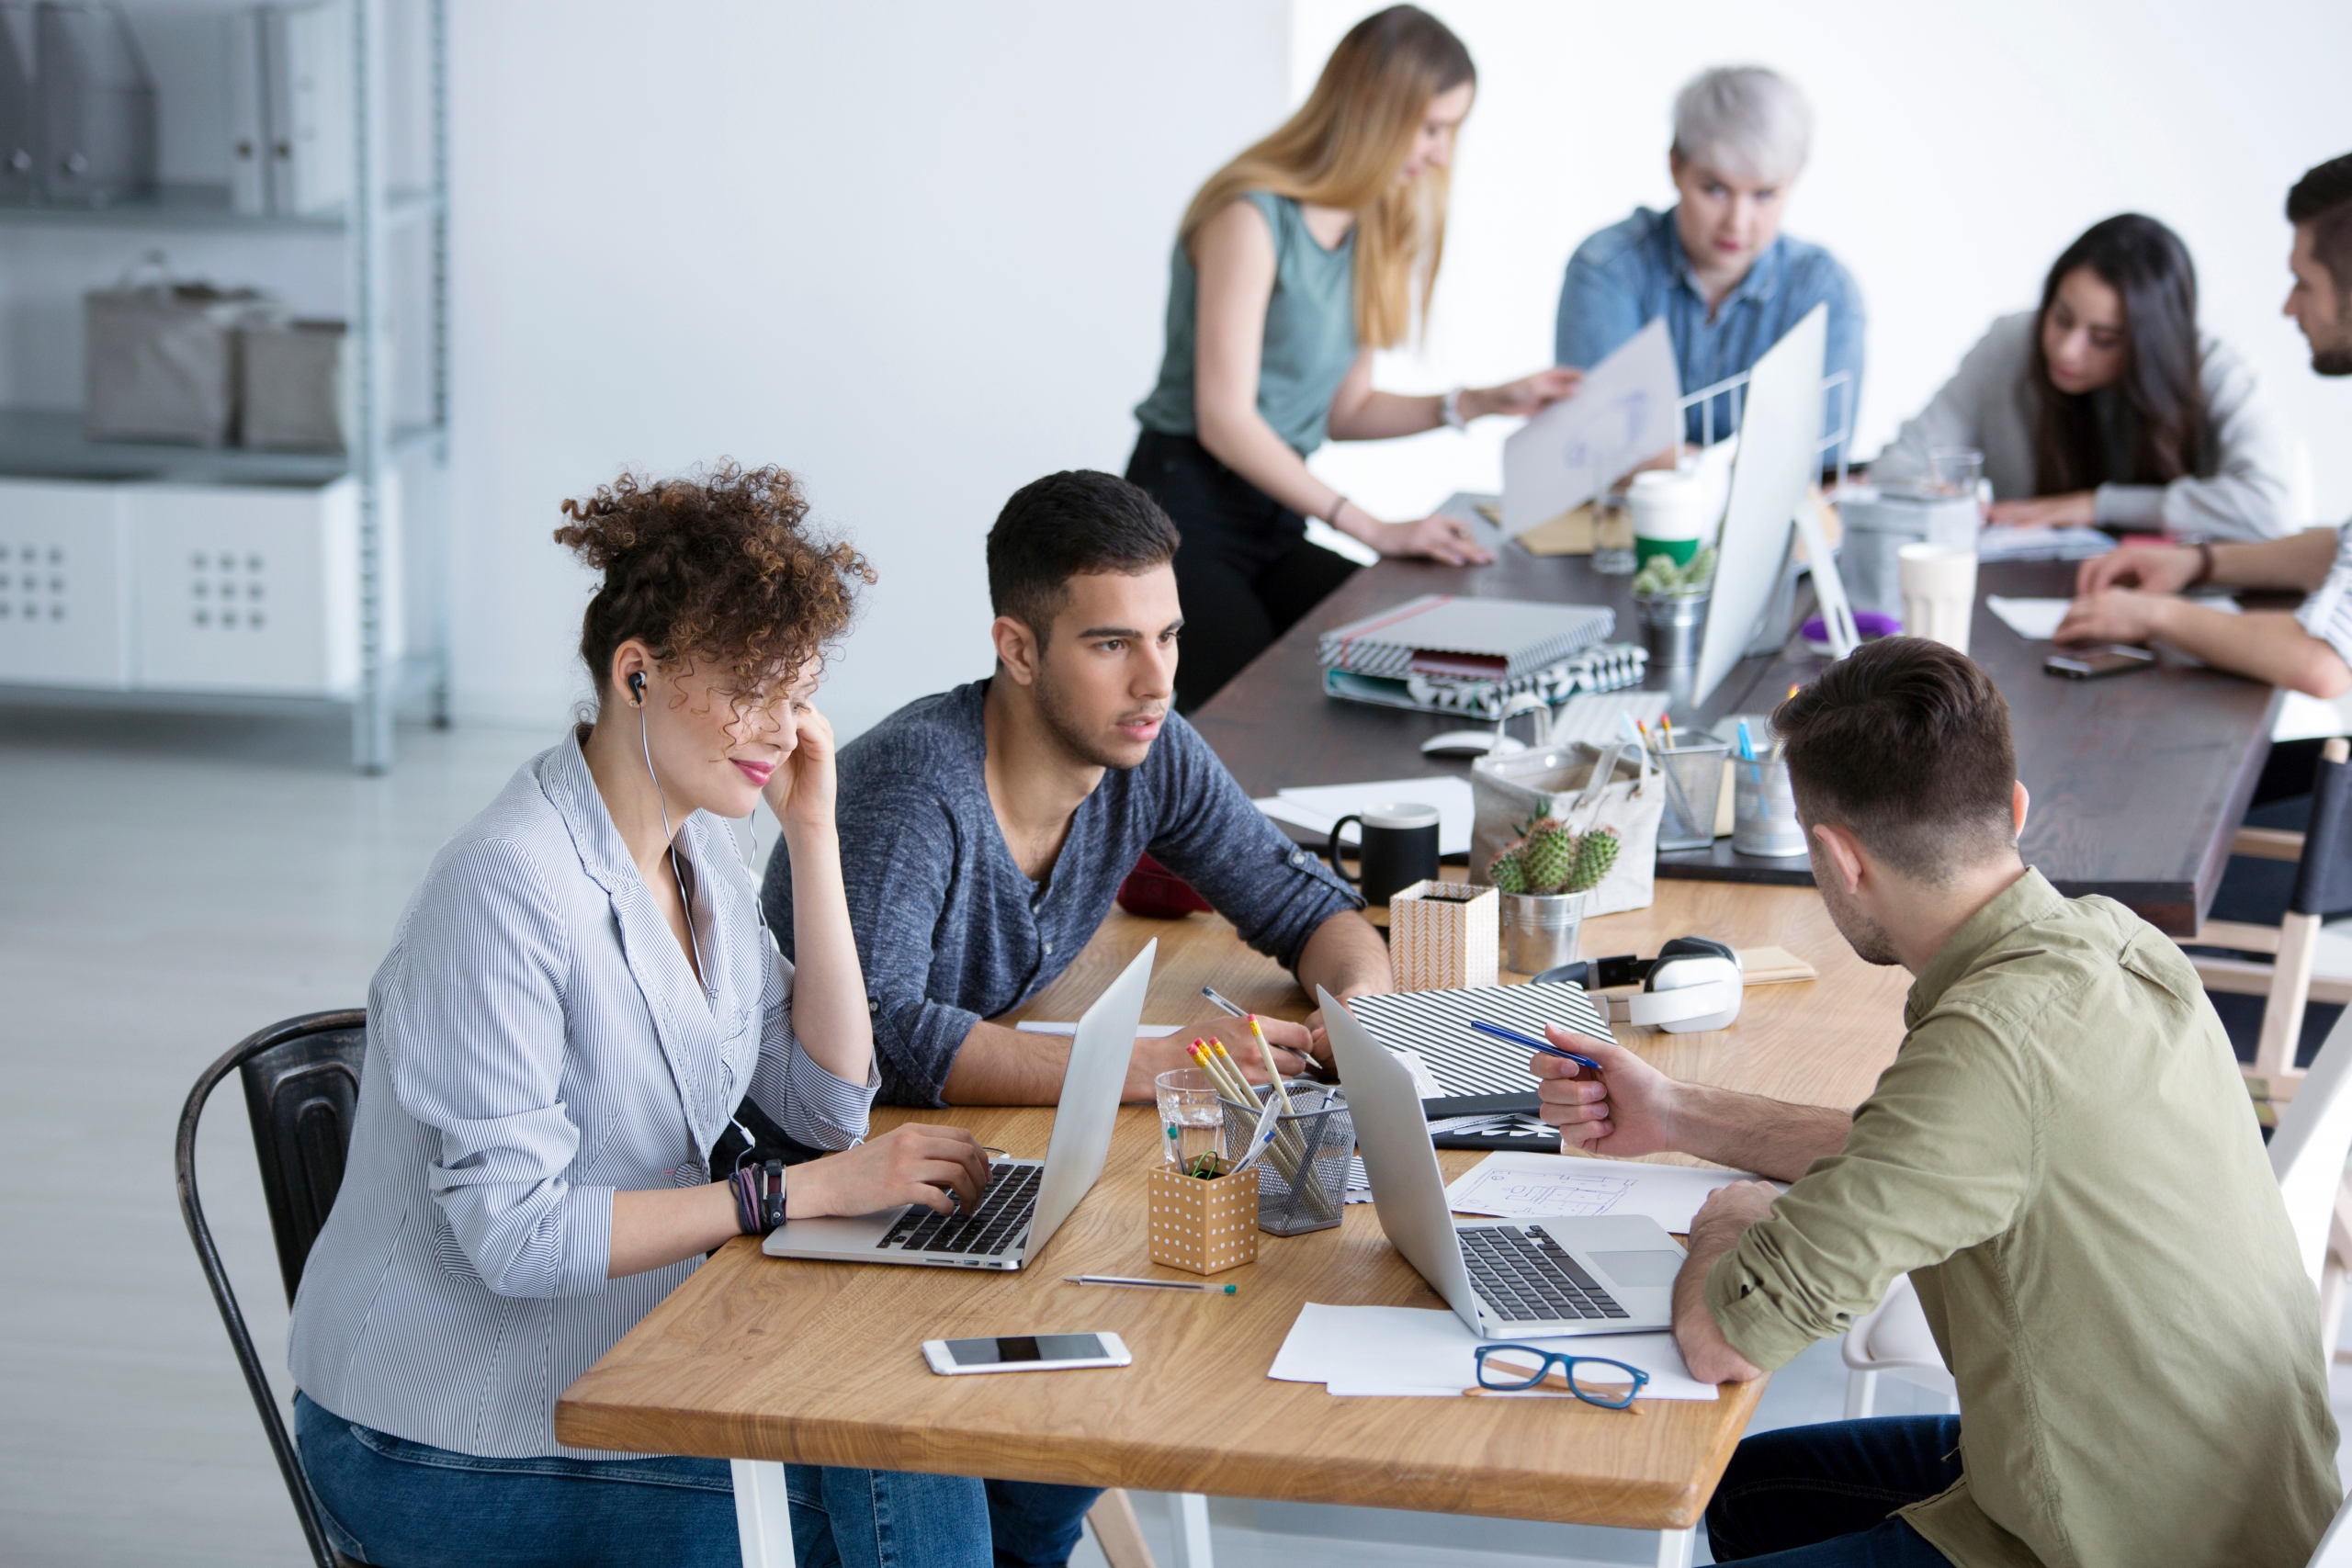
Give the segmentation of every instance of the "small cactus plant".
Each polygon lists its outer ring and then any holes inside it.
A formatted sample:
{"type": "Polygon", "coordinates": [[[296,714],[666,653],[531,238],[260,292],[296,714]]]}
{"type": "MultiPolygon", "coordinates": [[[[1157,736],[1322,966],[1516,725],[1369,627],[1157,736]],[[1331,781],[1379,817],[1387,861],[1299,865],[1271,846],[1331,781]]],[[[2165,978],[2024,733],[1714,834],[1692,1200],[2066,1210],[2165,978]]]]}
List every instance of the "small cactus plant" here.
{"type": "Polygon", "coordinates": [[[1488,874],[1492,885],[1505,894],[1551,895],[1584,891],[1596,886],[1613,866],[1621,845],[1614,829],[1603,827],[1577,834],[1555,818],[1544,815],[1526,824],[1521,840],[1510,846],[1490,863],[1488,874]]]}

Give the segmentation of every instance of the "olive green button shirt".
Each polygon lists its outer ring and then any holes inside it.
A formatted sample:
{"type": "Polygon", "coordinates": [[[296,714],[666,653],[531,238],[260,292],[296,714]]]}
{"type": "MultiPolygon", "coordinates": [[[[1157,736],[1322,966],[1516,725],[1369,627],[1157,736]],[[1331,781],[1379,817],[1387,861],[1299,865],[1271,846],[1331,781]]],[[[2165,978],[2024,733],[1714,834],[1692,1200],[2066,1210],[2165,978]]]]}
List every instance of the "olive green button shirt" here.
{"type": "Polygon", "coordinates": [[[2314,1289],[2305,1273],[2230,1046],[2189,964],[2170,941],[2111,899],[2066,899],[2031,870],[1963,925],[1915,982],[1905,1010],[1909,1032],[1837,1155],[1818,1161],[1708,1274],[1705,1299],[1732,1345],[1759,1368],[1780,1368],[1813,1340],[1844,1333],[1906,1270],[1961,1394],[1963,1479],[1949,1491],[1902,1511],[1917,1531],[1961,1568],[2144,1564],[2301,1568],[2341,1499],[2314,1289]]]}

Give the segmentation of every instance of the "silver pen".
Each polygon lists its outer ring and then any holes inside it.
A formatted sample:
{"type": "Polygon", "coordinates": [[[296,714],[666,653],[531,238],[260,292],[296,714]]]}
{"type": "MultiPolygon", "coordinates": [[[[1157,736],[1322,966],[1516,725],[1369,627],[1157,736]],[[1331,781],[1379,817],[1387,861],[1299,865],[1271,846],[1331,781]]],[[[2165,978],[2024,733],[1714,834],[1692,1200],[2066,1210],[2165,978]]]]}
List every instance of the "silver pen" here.
{"type": "Polygon", "coordinates": [[[1201,988],[1201,994],[1214,1005],[1230,1016],[1245,1019],[1250,1016],[1246,1010],[1238,1007],[1210,986],[1204,985],[1201,988]]]}

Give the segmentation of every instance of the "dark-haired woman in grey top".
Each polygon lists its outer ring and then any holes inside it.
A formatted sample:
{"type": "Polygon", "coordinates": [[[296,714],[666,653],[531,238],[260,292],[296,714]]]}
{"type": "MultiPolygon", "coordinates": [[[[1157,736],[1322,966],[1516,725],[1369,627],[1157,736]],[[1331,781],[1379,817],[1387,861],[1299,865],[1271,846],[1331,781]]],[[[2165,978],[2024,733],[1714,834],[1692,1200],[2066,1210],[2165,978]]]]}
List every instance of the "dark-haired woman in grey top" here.
{"type": "Polygon", "coordinates": [[[2187,247],[2167,226],[2140,214],[2123,214],[2097,223],[2063,252],[2048,272],[2039,310],[1997,320],[1962,360],[1956,373],[1869,468],[1873,483],[1903,486],[1928,478],[1936,451],[1977,449],[1995,499],[1988,518],[1996,524],[2090,527],[2243,540],[2279,537],[2302,526],[2293,500],[2294,446],[2243,358],[2199,328],[2195,273],[2187,247]]]}
{"type": "MultiPolygon", "coordinates": [[[[402,917],[369,994],[367,1050],[349,1161],[332,1213],[307,1261],[292,1315],[291,1349],[302,1464],[345,1553],[382,1564],[722,1564],[741,1562],[727,1461],[572,1450],[556,1439],[551,1416],[558,1395],[726,1240],[800,1216],[976,1201],[988,1177],[985,1155],[960,1128],[910,1127],[862,1143],[877,1079],[835,835],[833,739],[811,701],[823,645],[844,629],[861,558],[800,533],[805,506],[789,474],[724,469],[707,479],[608,487],[558,536],[605,572],[582,638],[598,695],[596,718],[523,766],[498,797],[442,850],[402,917]],[[797,969],[771,941],[723,817],[748,817],[764,795],[792,846],[797,969]],[[834,1154],[790,1168],[711,1169],[710,1155],[745,1092],[797,1142],[834,1154]]],[[[788,1475],[796,1550],[811,1568],[987,1568],[988,1507],[980,1481],[794,1467],[788,1475]]]]}

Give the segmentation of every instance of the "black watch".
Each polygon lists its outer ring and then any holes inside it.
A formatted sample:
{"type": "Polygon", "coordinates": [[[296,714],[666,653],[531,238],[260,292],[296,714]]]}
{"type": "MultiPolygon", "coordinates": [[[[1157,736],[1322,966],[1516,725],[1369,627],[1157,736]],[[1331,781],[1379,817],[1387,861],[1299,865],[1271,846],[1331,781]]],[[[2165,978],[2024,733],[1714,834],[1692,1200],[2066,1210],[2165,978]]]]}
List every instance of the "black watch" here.
{"type": "Polygon", "coordinates": [[[771,1158],[764,1163],[760,1184],[763,1223],[766,1230],[772,1232],[779,1228],[786,1223],[786,1186],[784,1163],[779,1158],[771,1158]]]}

